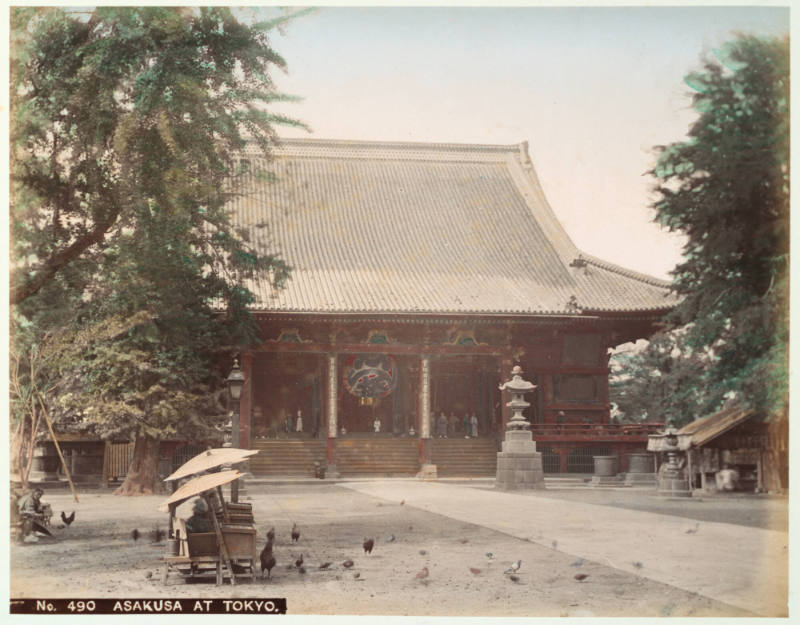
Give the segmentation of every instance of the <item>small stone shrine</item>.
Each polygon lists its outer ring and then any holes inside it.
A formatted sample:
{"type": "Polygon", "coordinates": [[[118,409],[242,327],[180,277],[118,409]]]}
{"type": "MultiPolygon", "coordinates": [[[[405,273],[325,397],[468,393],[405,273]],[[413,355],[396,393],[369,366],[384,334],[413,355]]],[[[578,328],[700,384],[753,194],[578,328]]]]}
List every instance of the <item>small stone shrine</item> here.
{"type": "Polygon", "coordinates": [[[502,490],[533,489],[544,489],[544,480],[541,453],[537,452],[528,421],[522,416],[522,411],[531,405],[523,399],[525,394],[534,390],[536,386],[522,379],[522,368],[517,364],[511,371],[512,379],[499,386],[501,391],[509,390],[513,398],[507,404],[514,412],[508,423],[501,451],[497,453],[497,467],[495,487],[502,490]]]}

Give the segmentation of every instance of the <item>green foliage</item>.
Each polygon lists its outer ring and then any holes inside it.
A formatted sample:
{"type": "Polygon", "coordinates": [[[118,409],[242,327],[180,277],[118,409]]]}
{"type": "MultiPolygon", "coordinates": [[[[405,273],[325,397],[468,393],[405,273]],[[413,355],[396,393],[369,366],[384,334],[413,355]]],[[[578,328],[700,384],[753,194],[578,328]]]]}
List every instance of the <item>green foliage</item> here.
{"type": "Polygon", "coordinates": [[[267,155],[276,138],[275,124],[298,122],[268,113],[268,103],[286,98],[276,92],[269,73],[286,65],[270,46],[265,25],[249,26],[236,20],[229,9],[209,7],[99,7],[90,11],[29,8],[12,8],[11,125],[13,348],[24,374],[26,355],[34,344],[46,346],[49,356],[37,387],[53,389],[47,404],[62,428],[87,430],[105,437],[204,437],[225,417],[218,393],[232,360],[220,358],[256,340],[255,326],[246,306],[253,301],[244,281],[255,274],[272,276],[277,287],[287,279],[290,269],[279,257],[261,255],[233,228],[226,206],[240,168],[237,155],[248,143],[267,155]]]}
{"type": "Polygon", "coordinates": [[[695,90],[694,105],[700,115],[689,131],[689,140],[663,147],[653,174],[659,179],[656,220],[670,230],[687,235],[683,262],[673,271],[673,286],[683,299],[669,319],[674,327],[689,324],[685,344],[695,350],[710,349],[714,359],[706,375],[694,383],[710,397],[721,398],[726,391],[734,391],[738,400],[771,414],[784,413],[788,402],[787,351],[789,196],[789,39],[767,40],[743,35],[715,53],[717,60],[706,60],[702,71],[689,75],[686,82],[695,90]]]}

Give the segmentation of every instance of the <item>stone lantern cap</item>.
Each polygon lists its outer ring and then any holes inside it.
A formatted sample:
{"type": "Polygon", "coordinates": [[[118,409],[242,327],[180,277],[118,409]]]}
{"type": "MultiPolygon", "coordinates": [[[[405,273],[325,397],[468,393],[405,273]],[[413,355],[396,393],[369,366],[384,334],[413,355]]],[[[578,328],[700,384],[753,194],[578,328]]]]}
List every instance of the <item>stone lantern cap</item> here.
{"type": "Polygon", "coordinates": [[[519,365],[515,365],[511,371],[512,379],[500,385],[499,388],[501,391],[506,390],[517,393],[525,393],[533,390],[537,387],[529,381],[523,380],[521,376],[523,372],[521,367],[519,365]]]}

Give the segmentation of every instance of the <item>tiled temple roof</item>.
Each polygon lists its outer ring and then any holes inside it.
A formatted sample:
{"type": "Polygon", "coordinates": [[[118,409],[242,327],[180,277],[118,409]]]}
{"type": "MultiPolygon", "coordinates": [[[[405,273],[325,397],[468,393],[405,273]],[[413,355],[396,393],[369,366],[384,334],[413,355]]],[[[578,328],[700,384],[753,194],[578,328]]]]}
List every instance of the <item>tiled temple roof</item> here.
{"type": "Polygon", "coordinates": [[[258,299],[252,309],[267,312],[507,314],[541,315],[612,312],[663,311],[676,304],[667,282],[630,271],[581,253],[571,241],[548,204],[528,156],[526,143],[510,146],[358,142],[308,140],[285,140],[268,163],[255,150],[245,153],[252,171],[237,182],[238,197],[231,202],[235,223],[264,252],[277,253],[294,268],[286,288],[276,291],[265,277],[249,285],[258,299]],[[272,182],[255,173],[269,170],[278,177],[272,182]]]}

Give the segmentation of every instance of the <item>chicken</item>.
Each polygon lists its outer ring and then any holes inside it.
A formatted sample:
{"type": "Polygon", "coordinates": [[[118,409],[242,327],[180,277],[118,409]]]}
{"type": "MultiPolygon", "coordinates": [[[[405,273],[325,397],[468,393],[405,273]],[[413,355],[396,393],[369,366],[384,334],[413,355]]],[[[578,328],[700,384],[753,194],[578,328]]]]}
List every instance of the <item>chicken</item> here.
{"type": "Polygon", "coordinates": [[[367,554],[371,554],[371,552],[374,546],[374,539],[371,538],[367,539],[365,537],[363,544],[363,548],[365,553],[367,554]]]}
{"type": "Polygon", "coordinates": [[[299,557],[295,562],[295,566],[298,568],[302,567],[304,561],[302,552],[299,557]]]}
{"type": "Polygon", "coordinates": [[[133,529],[131,533],[131,538],[135,541],[137,541],[138,540],[140,536],[140,531],[139,533],[138,529],[133,529]]]}
{"type": "Polygon", "coordinates": [[[66,516],[64,511],[62,511],[61,514],[61,518],[64,523],[68,526],[74,521],[75,517],[75,511],[74,511],[68,516],[66,516]]]}
{"type": "Polygon", "coordinates": [[[575,579],[580,582],[584,581],[590,575],[586,574],[581,573],[574,575],[574,579],[575,579]]]}
{"type": "Polygon", "coordinates": [[[260,555],[262,578],[265,570],[267,571],[268,577],[271,577],[271,570],[276,564],[272,549],[273,548],[272,541],[268,539],[260,555]]]}
{"type": "Polygon", "coordinates": [[[268,541],[272,543],[274,543],[275,533],[275,528],[273,527],[267,532],[266,536],[268,541]]]}
{"type": "Polygon", "coordinates": [[[475,575],[477,575],[481,573],[481,569],[473,567],[469,567],[470,572],[475,575]]]}
{"type": "Polygon", "coordinates": [[[346,568],[348,569],[354,566],[354,562],[353,561],[348,559],[344,562],[343,563],[344,568],[346,568]]]}
{"type": "Polygon", "coordinates": [[[427,567],[423,567],[423,569],[418,572],[415,577],[416,579],[423,580],[427,579],[429,576],[429,571],[427,567]]]}
{"type": "Polygon", "coordinates": [[[293,527],[291,531],[291,538],[293,542],[297,542],[298,541],[300,536],[300,532],[297,529],[297,528],[296,524],[293,524],[293,527]]]}
{"type": "Polygon", "coordinates": [[[306,571],[305,567],[301,566],[299,568],[299,573],[300,575],[304,575],[306,572],[306,571]]]}
{"type": "Polygon", "coordinates": [[[151,534],[154,543],[159,543],[163,540],[165,533],[157,524],[151,534]]]}

